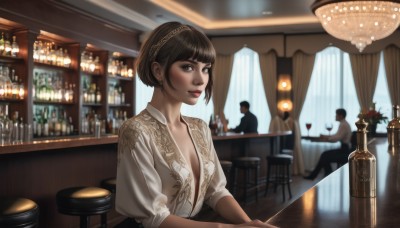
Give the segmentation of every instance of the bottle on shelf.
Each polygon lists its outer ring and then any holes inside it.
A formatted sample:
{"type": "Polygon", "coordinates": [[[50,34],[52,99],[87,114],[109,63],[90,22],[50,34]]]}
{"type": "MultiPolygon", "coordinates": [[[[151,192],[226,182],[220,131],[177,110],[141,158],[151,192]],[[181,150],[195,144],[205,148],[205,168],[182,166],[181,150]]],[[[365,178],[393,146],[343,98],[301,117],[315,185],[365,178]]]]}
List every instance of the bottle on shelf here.
{"type": "Polygon", "coordinates": [[[95,100],[97,104],[101,104],[102,100],[102,96],[99,86],[97,86],[96,95],[96,99],[95,100]]]}
{"type": "Polygon", "coordinates": [[[16,41],[16,36],[14,36],[12,37],[11,52],[11,56],[16,57],[17,57],[17,56],[19,52],[19,46],[16,41]]]}
{"type": "Polygon", "coordinates": [[[94,117],[94,137],[95,137],[99,138],[101,135],[101,121],[99,119],[97,114],[95,114],[94,117]]]}
{"type": "Polygon", "coordinates": [[[400,109],[399,105],[393,105],[392,110],[393,119],[388,123],[387,127],[388,139],[389,147],[390,151],[392,149],[396,150],[400,148],[400,122],[399,109],[400,109]]]}
{"type": "Polygon", "coordinates": [[[357,145],[356,150],[352,152],[349,156],[349,167],[350,195],[353,197],[367,198],[376,196],[376,159],[374,155],[368,151],[367,144],[367,130],[368,123],[364,119],[360,118],[356,123],[357,129],[357,145]]]}
{"type": "Polygon", "coordinates": [[[63,59],[63,66],[66,67],[70,67],[71,61],[71,59],[68,53],[68,50],[66,49],[64,50],[63,59]]]}
{"type": "Polygon", "coordinates": [[[20,135],[19,129],[20,131],[19,127],[20,123],[19,122],[19,112],[17,111],[15,111],[13,115],[12,121],[13,123],[12,134],[11,139],[12,143],[18,143],[19,141],[19,133],[20,135]]]}
{"type": "Polygon", "coordinates": [[[0,141],[1,145],[10,144],[11,142],[12,133],[13,127],[13,123],[11,119],[9,117],[9,108],[8,104],[4,104],[6,105],[0,106],[2,109],[0,119],[0,126],[1,130],[0,141]]]}
{"type": "Polygon", "coordinates": [[[5,46],[3,45],[5,45],[4,32],[1,33],[0,44],[0,55],[4,55],[5,46]]]}
{"type": "Polygon", "coordinates": [[[8,38],[6,38],[4,44],[4,50],[3,55],[7,56],[11,56],[11,51],[12,49],[11,44],[8,38]]]}

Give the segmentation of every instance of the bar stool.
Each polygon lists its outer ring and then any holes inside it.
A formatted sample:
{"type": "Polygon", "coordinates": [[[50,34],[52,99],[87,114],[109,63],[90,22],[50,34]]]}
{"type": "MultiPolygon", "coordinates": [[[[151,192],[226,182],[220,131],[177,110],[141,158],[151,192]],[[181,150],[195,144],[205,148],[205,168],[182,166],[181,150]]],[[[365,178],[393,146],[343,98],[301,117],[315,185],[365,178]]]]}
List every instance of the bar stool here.
{"type": "Polygon", "coordinates": [[[232,179],[234,180],[232,188],[233,188],[233,194],[234,196],[236,192],[236,188],[243,188],[244,190],[244,200],[246,204],[248,192],[250,190],[256,189],[255,190],[256,201],[258,201],[258,182],[259,174],[260,162],[260,158],[258,157],[238,157],[233,160],[233,175],[232,179]],[[240,187],[237,183],[237,174],[238,170],[240,170],[244,171],[244,182],[242,182],[240,187]],[[251,171],[253,171],[253,175],[254,181],[250,181],[249,178],[251,171]]]}
{"type": "Polygon", "coordinates": [[[291,178],[291,174],[290,170],[293,158],[293,156],[285,154],[277,154],[279,155],[275,155],[267,156],[267,175],[266,180],[265,197],[267,194],[269,183],[273,183],[274,185],[274,191],[275,193],[278,185],[282,185],[283,201],[285,201],[285,185],[287,185],[288,190],[289,194],[289,198],[293,197],[291,191],[290,186],[291,178]]]}
{"type": "Polygon", "coordinates": [[[13,198],[0,198],[0,227],[11,228],[32,228],[38,226],[39,214],[39,208],[37,204],[33,201],[29,199],[12,197],[13,198]]]}
{"type": "Polygon", "coordinates": [[[108,190],[112,193],[115,194],[116,188],[116,178],[114,177],[110,177],[112,178],[108,178],[101,181],[101,187],[102,187],[108,190]]]}
{"type": "Polygon", "coordinates": [[[71,187],[59,191],[56,196],[58,211],[63,214],[71,215],[76,216],[80,216],[80,228],[88,228],[90,224],[90,215],[101,215],[101,227],[107,227],[107,220],[106,213],[110,210],[112,205],[111,203],[112,195],[110,191],[106,189],[95,187],[71,187]]]}
{"type": "Polygon", "coordinates": [[[220,163],[226,178],[227,182],[227,189],[231,190],[231,173],[232,167],[233,165],[231,161],[223,160],[221,160],[220,163]]]}

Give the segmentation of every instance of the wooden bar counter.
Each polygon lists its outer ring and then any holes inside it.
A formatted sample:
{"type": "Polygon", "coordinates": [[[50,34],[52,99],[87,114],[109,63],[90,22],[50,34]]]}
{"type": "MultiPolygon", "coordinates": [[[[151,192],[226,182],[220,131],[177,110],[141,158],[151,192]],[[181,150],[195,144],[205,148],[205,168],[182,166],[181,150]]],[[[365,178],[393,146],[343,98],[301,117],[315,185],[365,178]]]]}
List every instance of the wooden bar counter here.
{"type": "MultiPolygon", "coordinates": [[[[58,214],[55,197],[57,192],[64,188],[76,186],[100,186],[101,180],[116,176],[117,160],[117,148],[118,136],[112,135],[98,138],[92,137],[71,137],[60,139],[38,140],[31,142],[9,145],[0,145],[0,197],[24,197],[34,200],[40,207],[40,227],[59,228],[79,226],[79,217],[58,214]]],[[[270,143],[279,140],[279,136],[290,134],[290,132],[282,132],[280,133],[254,134],[229,134],[212,137],[219,157],[230,159],[242,155],[237,145],[246,140],[246,153],[252,156],[260,156],[264,160],[270,149],[270,143]]],[[[108,220],[111,225],[118,223],[124,218],[113,210],[108,215],[108,220]]],[[[94,216],[90,219],[92,225],[100,224],[99,216],[94,216]]]]}
{"type": "Polygon", "coordinates": [[[399,152],[389,151],[388,148],[387,138],[374,138],[372,142],[368,145],[368,149],[376,156],[377,178],[377,194],[376,198],[359,198],[351,197],[349,191],[349,168],[347,164],[319,182],[317,185],[305,192],[302,196],[287,207],[266,221],[281,228],[290,227],[386,227],[400,227],[400,159],[399,152]]]}
{"type": "MultiPolygon", "coordinates": [[[[56,193],[60,190],[64,188],[76,186],[100,186],[101,180],[111,177],[115,177],[116,173],[117,159],[117,146],[118,136],[113,135],[98,138],[90,137],[70,137],[63,139],[59,139],[39,140],[25,143],[9,145],[0,145],[0,197],[24,197],[34,200],[39,206],[40,212],[39,227],[59,228],[70,227],[79,227],[79,217],[65,215],[58,213],[56,205],[56,193]]],[[[111,223],[121,220],[122,216],[113,211],[108,214],[108,221],[111,223]]],[[[91,218],[91,224],[95,225],[100,223],[98,215],[91,218]]]]}

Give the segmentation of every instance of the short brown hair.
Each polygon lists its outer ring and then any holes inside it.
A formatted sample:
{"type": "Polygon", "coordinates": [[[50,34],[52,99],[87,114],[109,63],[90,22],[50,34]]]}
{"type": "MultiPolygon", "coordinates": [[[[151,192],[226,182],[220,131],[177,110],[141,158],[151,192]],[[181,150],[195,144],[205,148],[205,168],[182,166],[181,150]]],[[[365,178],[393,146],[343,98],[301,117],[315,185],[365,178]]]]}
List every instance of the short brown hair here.
{"type": "MultiPolygon", "coordinates": [[[[155,87],[160,87],[161,85],[153,74],[151,69],[151,65],[153,62],[157,62],[164,67],[167,82],[173,89],[168,73],[172,64],[177,61],[192,59],[201,62],[214,64],[216,56],[215,50],[209,39],[201,32],[189,25],[184,25],[178,22],[168,22],[161,25],[154,30],[141,48],[139,56],[136,65],[137,72],[141,80],[145,85],[155,87]],[[175,34],[174,31],[180,31],[175,34]],[[183,27],[185,29],[178,30],[183,27]],[[159,47],[154,51],[155,47],[159,47]]],[[[209,80],[205,90],[205,99],[208,104],[212,94],[213,77],[211,68],[209,72],[209,80]]]]}

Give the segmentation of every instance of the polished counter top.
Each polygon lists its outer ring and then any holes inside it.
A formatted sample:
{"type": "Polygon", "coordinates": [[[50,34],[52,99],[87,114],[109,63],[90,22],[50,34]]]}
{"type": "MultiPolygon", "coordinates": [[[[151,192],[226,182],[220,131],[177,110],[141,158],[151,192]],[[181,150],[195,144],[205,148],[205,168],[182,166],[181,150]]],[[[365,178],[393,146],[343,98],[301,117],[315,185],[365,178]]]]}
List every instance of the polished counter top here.
{"type": "Polygon", "coordinates": [[[98,138],[94,137],[87,136],[73,137],[62,138],[41,140],[35,140],[31,142],[16,143],[10,144],[0,145],[0,154],[9,154],[30,152],[55,149],[68,148],[87,146],[108,144],[117,143],[118,139],[118,135],[105,135],[98,138]]]}
{"type": "Polygon", "coordinates": [[[322,180],[306,192],[298,199],[274,216],[267,220],[268,223],[280,227],[367,227],[400,227],[400,159],[399,152],[389,151],[388,148],[387,138],[374,138],[372,142],[368,144],[368,149],[376,156],[377,178],[377,194],[376,198],[359,198],[351,197],[349,191],[349,168],[348,163],[322,180]]]}
{"type": "Polygon", "coordinates": [[[224,140],[240,139],[257,138],[264,138],[289,135],[293,132],[289,131],[280,131],[278,132],[258,133],[248,133],[242,134],[244,133],[239,133],[229,132],[216,135],[212,136],[213,140],[213,141],[224,140]]]}
{"type": "MultiPolygon", "coordinates": [[[[0,154],[10,154],[30,152],[55,149],[68,148],[87,146],[109,144],[118,143],[118,135],[104,135],[98,138],[89,136],[81,136],[60,138],[35,140],[31,142],[26,142],[0,145],[0,154]]],[[[282,136],[291,134],[290,130],[283,132],[275,132],[260,134],[254,133],[250,134],[246,134],[232,133],[230,132],[219,135],[213,136],[213,141],[242,139],[267,137],[282,136]]]]}

